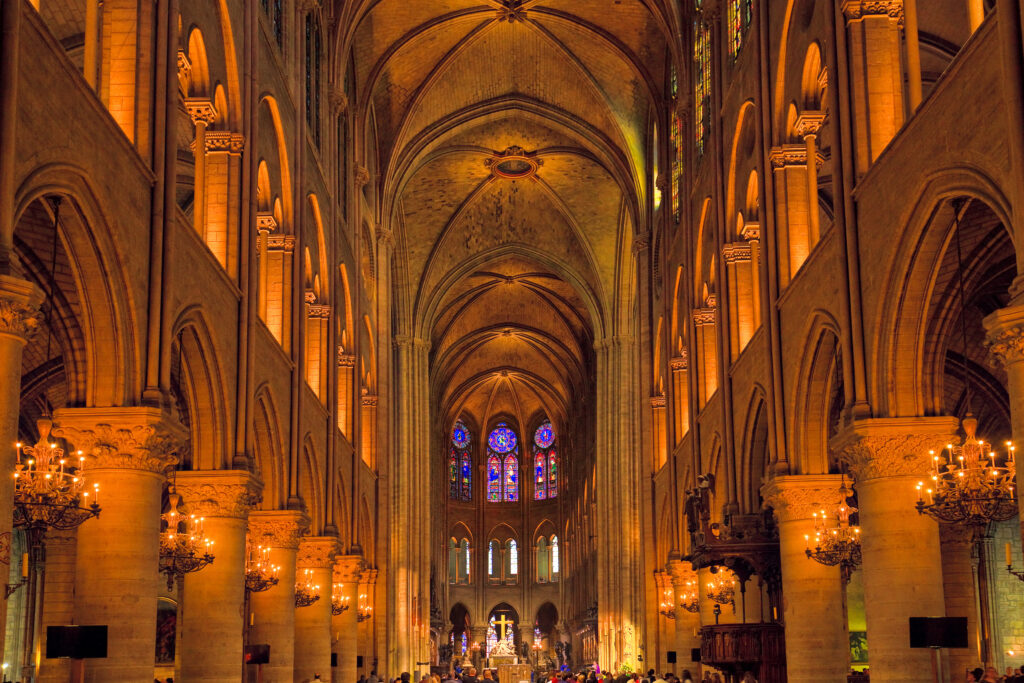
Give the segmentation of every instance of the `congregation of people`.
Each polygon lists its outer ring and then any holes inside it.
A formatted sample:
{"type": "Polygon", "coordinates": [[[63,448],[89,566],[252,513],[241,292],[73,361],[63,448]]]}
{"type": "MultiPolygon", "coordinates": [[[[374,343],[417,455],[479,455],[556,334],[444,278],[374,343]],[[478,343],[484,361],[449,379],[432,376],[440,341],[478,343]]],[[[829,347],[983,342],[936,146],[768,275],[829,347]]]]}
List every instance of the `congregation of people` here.
{"type": "Polygon", "coordinates": [[[978,667],[966,673],[966,683],[1024,683],[1024,667],[1007,667],[1004,674],[1000,675],[994,666],[985,668],[978,667]]]}
{"type": "MultiPolygon", "coordinates": [[[[725,683],[718,672],[704,672],[703,678],[698,681],[694,679],[689,670],[683,670],[680,677],[671,672],[659,675],[652,668],[646,675],[622,672],[617,674],[592,670],[576,673],[565,672],[553,673],[533,672],[530,683],[725,683]]],[[[481,674],[476,668],[471,667],[464,670],[458,668],[443,675],[435,673],[422,675],[418,683],[501,683],[497,671],[489,669],[483,669],[481,674]]],[[[379,675],[374,671],[368,676],[360,676],[358,683],[413,683],[409,673],[402,673],[397,679],[379,675]]],[[[749,672],[745,672],[740,683],[757,683],[757,679],[749,672]]],[[[517,680],[506,683],[523,683],[517,680]]]]}

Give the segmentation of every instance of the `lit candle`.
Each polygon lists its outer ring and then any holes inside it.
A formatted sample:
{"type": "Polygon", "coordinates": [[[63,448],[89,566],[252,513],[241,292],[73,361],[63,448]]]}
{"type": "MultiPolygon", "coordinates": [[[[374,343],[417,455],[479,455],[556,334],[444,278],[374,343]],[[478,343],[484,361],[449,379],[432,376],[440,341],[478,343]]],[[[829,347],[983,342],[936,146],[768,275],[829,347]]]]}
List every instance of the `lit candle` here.
{"type": "Polygon", "coordinates": [[[1012,560],[1012,554],[1011,543],[1007,542],[1005,545],[1005,550],[1006,566],[1011,567],[1013,563],[1012,560]]]}
{"type": "Polygon", "coordinates": [[[27,553],[23,553],[22,560],[22,565],[21,572],[22,578],[27,579],[29,572],[29,554],[27,553]]]}

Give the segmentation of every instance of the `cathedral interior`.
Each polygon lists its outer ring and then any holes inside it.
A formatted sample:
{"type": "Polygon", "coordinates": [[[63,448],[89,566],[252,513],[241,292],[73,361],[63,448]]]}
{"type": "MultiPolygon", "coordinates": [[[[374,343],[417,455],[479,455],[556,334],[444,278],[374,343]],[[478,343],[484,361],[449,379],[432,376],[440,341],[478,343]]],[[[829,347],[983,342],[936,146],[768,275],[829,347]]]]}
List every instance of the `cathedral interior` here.
{"type": "Polygon", "coordinates": [[[1024,442],[1024,0],[0,0],[0,570],[9,573],[0,612],[4,682],[337,682],[486,668],[507,671],[689,672],[694,681],[905,683],[964,680],[968,669],[1024,667],[1024,552],[1013,441],[1024,442]]]}

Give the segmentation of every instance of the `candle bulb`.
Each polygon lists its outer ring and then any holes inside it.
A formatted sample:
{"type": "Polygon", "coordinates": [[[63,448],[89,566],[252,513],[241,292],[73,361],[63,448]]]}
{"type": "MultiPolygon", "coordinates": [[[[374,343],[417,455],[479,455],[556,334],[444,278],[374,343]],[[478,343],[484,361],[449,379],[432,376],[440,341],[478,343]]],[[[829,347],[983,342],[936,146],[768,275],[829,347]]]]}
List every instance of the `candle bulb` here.
{"type": "Polygon", "coordinates": [[[23,554],[22,559],[22,563],[21,574],[23,579],[27,579],[29,572],[29,555],[27,552],[23,554]]]}

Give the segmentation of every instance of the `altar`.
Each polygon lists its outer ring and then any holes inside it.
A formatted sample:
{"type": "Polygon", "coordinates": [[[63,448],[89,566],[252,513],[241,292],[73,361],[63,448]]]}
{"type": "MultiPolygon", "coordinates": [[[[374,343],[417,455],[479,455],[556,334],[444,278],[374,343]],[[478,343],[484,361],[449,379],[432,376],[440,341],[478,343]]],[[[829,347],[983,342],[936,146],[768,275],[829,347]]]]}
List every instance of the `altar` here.
{"type": "Polygon", "coordinates": [[[500,683],[528,683],[531,681],[532,667],[526,664],[505,664],[497,667],[498,679],[500,683]]]}
{"type": "MultiPolygon", "coordinates": [[[[488,653],[487,662],[487,667],[499,670],[499,680],[505,683],[505,679],[501,677],[501,670],[519,665],[519,659],[514,646],[514,642],[508,629],[514,624],[502,614],[501,619],[492,621],[492,626],[496,629],[497,641],[488,653]]],[[[528,675],[526,680],[530,680],[528,675]]]]}

